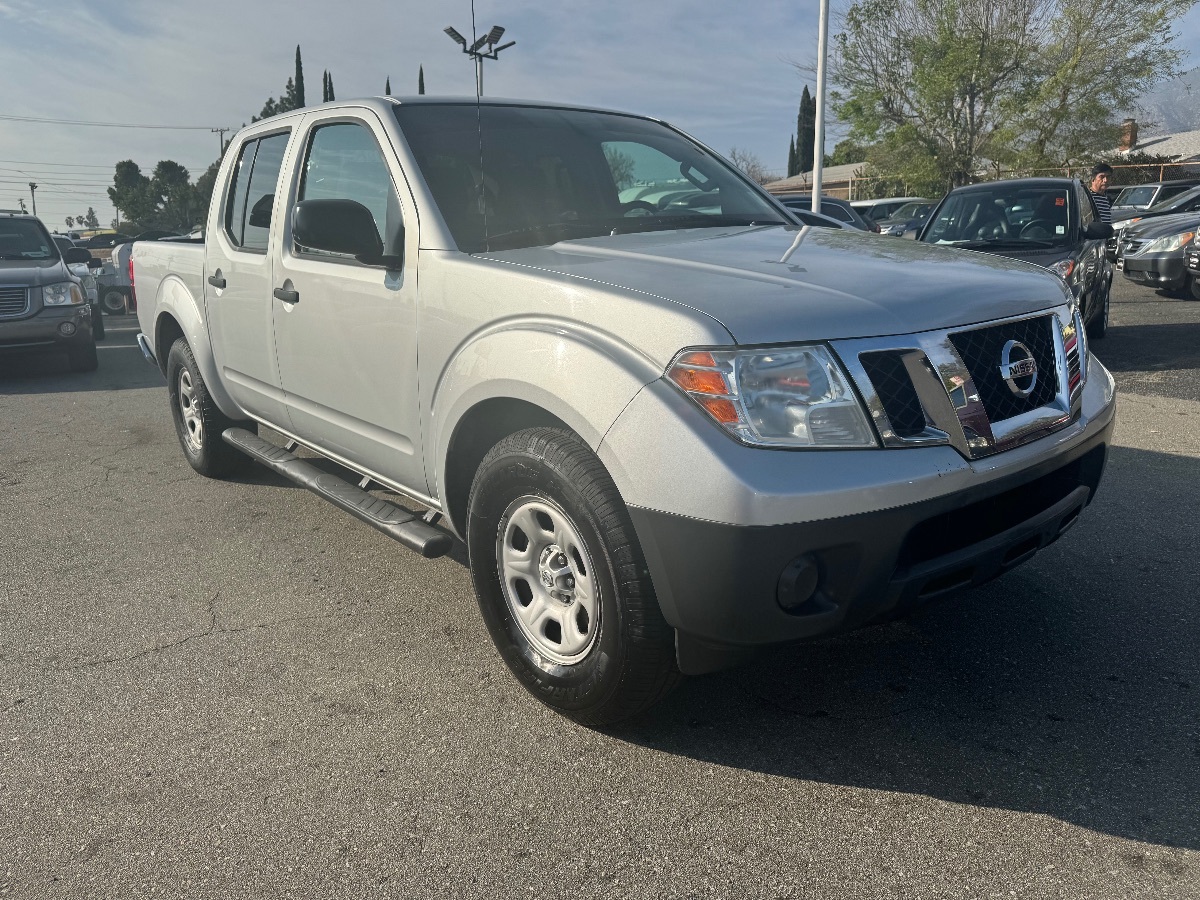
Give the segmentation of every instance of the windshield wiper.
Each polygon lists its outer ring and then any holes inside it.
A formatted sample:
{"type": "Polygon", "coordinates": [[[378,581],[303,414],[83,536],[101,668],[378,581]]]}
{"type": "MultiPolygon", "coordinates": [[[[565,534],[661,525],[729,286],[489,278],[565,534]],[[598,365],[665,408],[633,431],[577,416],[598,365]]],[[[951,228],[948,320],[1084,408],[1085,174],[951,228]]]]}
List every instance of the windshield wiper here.
{"type": "Polygon", "coordinates": [[[744,227],[768,225],[784,225],[793,224],[777,219],[759,219],[745,216],[715,215],[697,213],[631,217],[621,219],[613,230],[613,234],[671,230],[702,227],[744,227]]]}

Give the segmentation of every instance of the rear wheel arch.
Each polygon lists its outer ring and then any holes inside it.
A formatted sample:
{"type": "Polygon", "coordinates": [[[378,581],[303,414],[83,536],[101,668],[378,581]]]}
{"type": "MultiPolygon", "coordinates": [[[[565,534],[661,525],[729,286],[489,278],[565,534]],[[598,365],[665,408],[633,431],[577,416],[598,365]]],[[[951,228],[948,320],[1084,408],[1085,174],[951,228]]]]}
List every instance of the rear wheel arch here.
{"type": "Polygon", "coordinates": [[[186,336],[182,327],[175,317],[169,313],[164,313],[159,316],[155,328],[154,345],[155,355],[161,370],[166,376],[167,357],[176,340],[186,336]]]}

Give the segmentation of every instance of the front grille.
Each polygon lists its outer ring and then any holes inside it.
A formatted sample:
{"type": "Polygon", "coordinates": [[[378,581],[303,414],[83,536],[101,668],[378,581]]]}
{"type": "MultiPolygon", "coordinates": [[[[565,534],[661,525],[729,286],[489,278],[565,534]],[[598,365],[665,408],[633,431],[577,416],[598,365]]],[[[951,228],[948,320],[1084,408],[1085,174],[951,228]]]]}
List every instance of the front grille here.
{"type": "Polygon", "coordinates": [[[28,290],[24,287],[0,287],[0,317],[13,317],[21,315],[27,311],[28,305],[28,290]]]}
{"type": "Polygon", "coordinates": [[[1055,350],[1051,328],[1052,316],[1042,316],[969,331],[951,333],[950,339],[970,374],[990,421],[997,423],[1045,406],[1055,398],[1058,387],[1055,350]],[[1028,397],[1021,397],[1014,393],[1000,373],[1002,351],[1008,340],[1018,341],[1027,347],[1036,362],[1037,376],[1033,391],[1028,397]]]}
{"type": "Polygon", "coordinates": [[[901,438],[915,437],[923,433],[927,426],[927,419],[909,375],[903,363],[903,356],[906,351],[883,351],[862,354],[859,359],[879,396],[894,433],[901,438]]]}
{"type": "Polygon", "coordinates": [[[1131,239],[1123,242],[1121,246],[1121,251],[1123,255],[1135,254],[1141,251],[1148,241],[1145,240],[1131,239]]]}

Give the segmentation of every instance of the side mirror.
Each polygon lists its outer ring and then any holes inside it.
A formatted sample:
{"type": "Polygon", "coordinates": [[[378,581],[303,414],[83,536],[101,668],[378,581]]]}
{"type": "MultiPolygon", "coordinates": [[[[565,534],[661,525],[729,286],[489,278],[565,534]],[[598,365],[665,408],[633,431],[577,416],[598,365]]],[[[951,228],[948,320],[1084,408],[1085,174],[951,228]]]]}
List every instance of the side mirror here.
{"type": "Polygon", "coordinates": [[[293,222],[293,238],[298,245],[316,250],[353,256],[358,262],[375,266],[382,265],[389,269],[399,269],[402,265],[402,230],[397,242],[401,246],[385,248],[377,230],[373,216],[367,208],[358,202],[346,199],[303,200],[296,205],[293,222]]]}
{"type": "Polygon", "coordinates": [[[103,261],[95,258],[89,258],[86,263],[87,267],[90,269],[95,269],[102,268],[104,265],[103,261]]]}
{"type": "Polygon", "coordinates": [[[1087,225],[1084,231],[1084,238],[1091,239],[1105,240],[1113,236],[1114,230],[1112,224],[1094,221],[1087,225]]]}
{"type": "Polygon", "coordinates": [[[264,194],[256,201],[251,209],[248,219],[248,224],[253,227],[264,228],[270,228],[272,210],[274,199],[274,194],[264,194]]]}
{"type": "Polygon", "coordinates": [[[88,250],[83,248],[73,247],[62,252],[63,260],[68,264],[79,264],[83,263],[90,264],[93,258],[88,250]]]}

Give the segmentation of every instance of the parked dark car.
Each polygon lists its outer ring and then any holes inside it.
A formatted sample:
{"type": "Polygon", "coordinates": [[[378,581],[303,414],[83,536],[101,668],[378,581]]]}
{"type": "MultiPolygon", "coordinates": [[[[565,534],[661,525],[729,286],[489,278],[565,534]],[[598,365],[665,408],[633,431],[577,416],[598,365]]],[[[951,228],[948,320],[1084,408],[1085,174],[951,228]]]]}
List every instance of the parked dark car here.
{"type": "Polygon", "coordinates": [[[1133,215],[1132,210],[1143,210],[1160,203],[1164,202],[1200,185],[1200,177],[1147,183],[1123,187],[1112,203],[1115,215],[1119,210],[1123,215],[1133,215]]]}
{"type": "Polygon", "coordinates": [[[1186,252],[1200,227],[1200,213],[1193,212],[1147,219],[1125,229],[1120,236],[1117,266],[1129,280],[1174,294],[1184,293],[1188,288],[1189,278],[1185,262],[1186,252]]]}
{"type": "MultiPolygon", "coordinates": [[[[879,232],[879,228],[869,223],[852,207],[848,201],[822,194],[820,213],[859,230],[879,232]]],[[[797,209],[811,211],[811,205],[812,197],[811,193],[791,193],[777,195],[777,199],[790,209],[797,209]]]]}
{"type": "Polygon", "coordinates": [[[1077,180],[1062,178],[1030,178],[977,184],[954,189],[942,200],[930,216],[918,239],[924,242],[995,254],[1044,266],[1064,279],[1080,304],[1089,336],[1101,339],[1107,331],[1113,268],[1105,253],[1105,240],[1113,234],[1112,226],[1102,222],[1087,189],[1077,180]]]}
{"type": "Polygon", "coordinates": [[[1113,210],[1113,225],[1120,230],[1120,222],[1130,223],[1139,222],[1146,219],[1196,211],[1200,211],[1200,185],[1196,185],[1160,201],[1145,209],[1135,209],[1113,210]]]}
{"type": "Polygon", "coordinates": [[[1185,265],[1188,275],[1188,294],[1192,300],[1200,300],[1200,231],[1199,229],[1185,251],[1185,265]]]}
{"type": "Polygon", "coordinates": [[[892,216],[877,223],[881,233],[896,236],[907,236],[914,239],[935,205],[933,201],[913,201],[903,206],[893,213],[892,216]]]}
{"type": "Polygon", "coordinates": [[[91,236],[85,240],[83,245],[87,250],[110,249],[117,244],[125,241],[132,240],[130,236],[114,232],[108,232],[91,236]]]}

